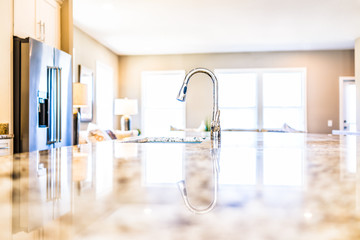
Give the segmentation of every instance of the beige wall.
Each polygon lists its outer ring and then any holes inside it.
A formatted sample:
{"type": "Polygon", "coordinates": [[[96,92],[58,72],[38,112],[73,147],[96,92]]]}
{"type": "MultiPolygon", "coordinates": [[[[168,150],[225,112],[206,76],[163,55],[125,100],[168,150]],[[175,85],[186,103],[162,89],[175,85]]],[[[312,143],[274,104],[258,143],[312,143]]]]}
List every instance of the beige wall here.
{"type": "Polygon", "coordinates": [[[10,123],[10,132],[12,132],[12,68],[12,46],[13,24],[13,0],[1,0],[0,3],[0,105],[1,103],[0,112],[0,123],[10,123]]]}
{"type": "MultiPolygon", "coordinates": [[[[313,133],[330,133],[332,129],[338,129],[339,125],[338,121],[339,115],[339,101],[338,82],[339,76],[354,76],[354,50],[338,50],[334,51],[272,52],[246,53],[201,54],[181,55],[134,56],[119,56],[119,97],[137,98],[141,101],[141,71],[164,70],[186,70],[186,72],[196,67],[203,67],[213,70],[216,68],[272,68],[295,67],[303,67],[307,68],[307,120],[308,132],[313,133]],[[333,127],[327,127],[327,120],[333,120],[333,127]]],[[[189,88],[187,101],[187,127],[197,127],[203,119],[211,116],[211,108],[212,102],[211,93],[211,81],[202,77],[196,77],[201,80],[192,79],[189,88]]],[[[133,128],[140,128],[140,124],[141,114],[133,117],[133,128]]]]}
{"type": "MultiPolygon", "coordinates": [[[[73,44],[74,46],[74,61],[75,67],[74,71],[75,81],[79,81],[78,74],[78,65],[80,64],[88,68],[93,70],[94,76],[94,94],[96,87],[96,61],[100,61],[102,63],[107,65],[113,69],[114,77],[114,97],[116,98],[118,93],[117,89],[119,88],[118,83],[118,56],[82,31],[75,27],[73,32],[74,40],[73,44]]],[[[91,122],[96,123],[96,108],[94,103],[93,121],[91,122]]],[[[119,120],[115,117],[114,118],[115,128],[119,128],[118,124],[119,120]]],[[[81,123],[81,129],[83,130],[87,128],[88,123],[81,123]]],[[[95,99],[96,99],[95,93],[94,95],[95,99]]]]}

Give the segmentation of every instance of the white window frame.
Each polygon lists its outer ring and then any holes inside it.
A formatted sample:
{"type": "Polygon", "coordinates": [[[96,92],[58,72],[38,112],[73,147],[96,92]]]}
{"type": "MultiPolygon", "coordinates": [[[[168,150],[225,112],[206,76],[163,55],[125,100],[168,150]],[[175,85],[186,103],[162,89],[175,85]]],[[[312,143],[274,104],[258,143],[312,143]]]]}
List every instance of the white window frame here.
{"type": "MultiPolygon", "coordinates": [[[[146,76],[149,75],[175,75],[180,74],[185,77],[185,70],[166,70],[164,71],[143,71],[141,77],[141,127],[142,128],[144,133],[146,134],[145,123],[145,111],[147,107],[147,105],[145,101],[147,98],[146,92],[144,86],[145,86],[146,76]]],[[[186,104],[184,101],[181,106],[183,119],[182,120],[184,129],[186,125],[186,104]]],[[[155,109],[161,109],[165,110],[169,108],[152,108],[155,109]]],[[[174,99],[176,99],[177,95],[174,95],[174,99]]],[[[181,85],[181,84],[178,87],[180,91],[181,85]]]]}
{"type": "MultiPolygon", "coordinates": [[[[215,69],[214,72],[219,82],[219,86],[221,83],[221,79],[218,74],[254,73],[257,74],[257,85],[256,89],[257,107],[257,129],[262,131],[263,127],[263,93],[262,95],[263,87],[263,73],[274,73],[278,72],[281,73],[285,73],[302,72],[302,108],[304,112],[304,129],[303,131],[307,132],[307,94],[306,96],[307,88],[307,68],[249,68],[243,69],[239,68],[237,69],[215,69]]],[[[221,98],[221,96],[218,97],[221,98]]]]}

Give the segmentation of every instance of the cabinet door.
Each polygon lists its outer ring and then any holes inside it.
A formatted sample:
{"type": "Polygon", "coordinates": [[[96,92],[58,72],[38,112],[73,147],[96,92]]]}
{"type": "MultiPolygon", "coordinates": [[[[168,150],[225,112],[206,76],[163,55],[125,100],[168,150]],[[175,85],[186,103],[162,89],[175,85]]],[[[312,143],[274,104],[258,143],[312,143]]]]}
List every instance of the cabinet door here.
{"type": "Polygon", "coordinates": [[[60,48],[60,6],[56,0],[36,0],[36,33],[42,36],[42,41],[49,45],[53,47],[60,48]]]}
{"type": "Polygon", "coordinates": [[[36,36],[35,31],[35,23],[36,25],[35,19],[36,21],[35,15],[36,11],[35,10],[35,0],[14,0],[14,35],[23,38],[30,37],[34,38],[39,39],[40,36],[36,36]]]}

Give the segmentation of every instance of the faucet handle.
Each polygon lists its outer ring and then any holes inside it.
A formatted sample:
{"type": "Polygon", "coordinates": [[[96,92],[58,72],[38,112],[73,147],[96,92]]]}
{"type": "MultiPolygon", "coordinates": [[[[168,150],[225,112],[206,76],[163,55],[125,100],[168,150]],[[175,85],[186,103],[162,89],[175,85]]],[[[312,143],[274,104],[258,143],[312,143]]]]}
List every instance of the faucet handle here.
{"type": "Polygon", "coordinates": [[[211,140],[218,139],[220,139],[220,133],[221,129],[220,124],[220,110],[217,110],[215,114],[214,118],[211,123],[211,140]]]}
{"type": "Polygon", "coordinates": [[[214,117],[213,121],[211,122],[211,126],[214,130],[215,131],[220,131],[220,110],[217,110],[214,117]]]}

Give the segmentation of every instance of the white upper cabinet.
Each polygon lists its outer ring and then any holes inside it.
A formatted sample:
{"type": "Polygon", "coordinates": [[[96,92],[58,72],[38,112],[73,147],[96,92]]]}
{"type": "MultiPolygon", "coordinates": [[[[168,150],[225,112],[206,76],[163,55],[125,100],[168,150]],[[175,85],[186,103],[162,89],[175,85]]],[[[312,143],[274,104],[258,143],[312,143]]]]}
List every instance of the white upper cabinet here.
{"type": "Polygon", "coordinates": [[[60,32],[61,28],[60,23],[60,6],[58,1],[52,0],[36,0],[36,33],[38,37],[42,41],[46,43],[59,49],[60,47],[60,32]]]}
{"type": "Polygon", "coordinates": [[[35,33],[35,0],[14,0],[14,35],[22,38],[29,37],[36,38],[35,33]]]}
{"type": "Polygon", "coordinates": [[[22,38],[29,37],[39,40],[53,47],[60,48],[61,30],[60,22],[61,22],[60,14],[60,10],[63,0],[14,0],[14,35],[22,38]]]}

